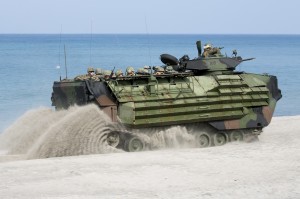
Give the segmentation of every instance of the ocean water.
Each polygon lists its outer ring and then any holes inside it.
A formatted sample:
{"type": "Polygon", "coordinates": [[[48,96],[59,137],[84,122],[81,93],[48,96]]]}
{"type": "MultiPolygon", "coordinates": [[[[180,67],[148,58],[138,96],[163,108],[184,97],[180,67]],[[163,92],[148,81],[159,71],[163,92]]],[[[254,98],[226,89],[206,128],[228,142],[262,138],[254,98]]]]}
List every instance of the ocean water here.
{"type": "Polygon", "coordinates": [[[171,54],[179,58],[186,54],[191,58],[197,57],[196,41],[201,40],[203,44],[209,42],[217,46],[225,48],[221,51],[231,57],[233,48],[237,50],[239,55],[245,58],[255,57],[255,60],[242,63],[237,70],[255,73],[267,73],[278,76],[279,86],[282,91],[283,97],[279,102],[275,112],[275,116],[281,116],[300,115],[300,109],[299,105],[300,97],[300,35],[133,35],[119,35],[115,34],[95,35],[84,34],[64,35],[55,34],[49,35],[45,34],[37,35],[0,34],[0,133],[28,110],[40,107],[51,107],[51,94],[53,81],[66,77],[66,68],[68,77],[73,77],[79,74],[85,74],[88,66],[105,69],[120,68],[124,71],[127,66],[138,68],[147,65],[153,66],[162,64],[159,59],[160,54],[166,53],[171,54]],[[66,60],[64,54],[64,47],[66,51],[66,60]]]}

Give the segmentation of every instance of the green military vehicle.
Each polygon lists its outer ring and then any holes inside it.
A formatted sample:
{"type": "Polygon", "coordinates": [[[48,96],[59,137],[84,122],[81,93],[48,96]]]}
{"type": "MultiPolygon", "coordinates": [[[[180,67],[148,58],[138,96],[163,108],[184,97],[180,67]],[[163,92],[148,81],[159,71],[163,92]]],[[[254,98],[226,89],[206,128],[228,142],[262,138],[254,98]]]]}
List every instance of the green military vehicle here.
{"type": "Polygon", "coordinates": [[[162,54],[160,58],[164,65],[160,67],[151,67],[144,69],[145,73],[133,74],[130,66],[130,74],[117,76],[107,74],[94,77],[67,79],[53,82],[52,104],[57,110],[64,109],[76,104],[80,106],[92,103],[97,104],[101,110],[110,117],[114,125],[110,125],[110,130],[103,135],[102,144],[123,149],[127,151],[140,151],[153,148],[147,137],[147,129],[179,125],[187,128],[189,133],[194,136],[195,146],[202,147],[216,146],[225,144],[226,142],[256,138],[270,122],[277,102],[282,96],[278,85],[276,76],[265,74],[254,74],[236,71],[236,67],[241,63],[252,59],[242,59],[234,50],[231,58],[220,53],[220,48],[214,48],[208,56],[202,56],[201,42],[197,40],[198,58],[192,59],[185,55],[179,59],[169,54],[162,54]],[[160,73],[156,73],[156,68],[160,68],[160,73]],[[163,74],[161,68],[165,69],[163,74]],[[194,129],[189,127],[194,125],[194,129]]]}

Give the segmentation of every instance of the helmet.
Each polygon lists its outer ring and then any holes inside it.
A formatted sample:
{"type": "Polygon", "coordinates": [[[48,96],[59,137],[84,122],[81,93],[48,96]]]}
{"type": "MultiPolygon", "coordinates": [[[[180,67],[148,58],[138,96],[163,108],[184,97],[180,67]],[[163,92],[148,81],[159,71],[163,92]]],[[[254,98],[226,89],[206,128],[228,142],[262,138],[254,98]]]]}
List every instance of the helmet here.
{"type": "Polygon", "coordinates": [[[131,74],[134,73],[134,68],[130,66],[129,67],[128,66],[126,70],[127,74],[131,74]]]}
{"type": "Polygon", "coordinates": [[[103,71],[104,73],[103,69],[99,68],[97,68],[96,71],[96,75],[103,75],[103,71]]]}
{"type": "Polygon", "coordinates": [[[137,72],[138,74],[145,75],[149,74],[149,73],[148,69],[143,68],[139,68],[137,72]]]}
{"type": "Polygon", "coordinates": [[[88,67],[87,72],[89,73],[90,72],[94,72],[95,71],[93,67],[88,67]]]}
{"type": "Polygon", "coordinates": [[[106,76],[110,76],[111,75],[111,71],[109,70],[104,70],[103,75],[106,76]]]}
{"type": "Polygon", "coordinates": [[[127,66],[126,72],[130,73],[133,72],[134,72],[134,68],[130,66],[128,68],[127,66]]]}
{"type": "Polygon", "coordinates": [[[117,76],[123,75],[123,73],[121,69],[118,69],[115,73],[116,76],[119,77],[117,76]]]}
{"type": "Polygon", "coordinates": [[[208,43],[206,44],[205,44],[203,48],[205,49],[203,50],[210,48],[212,48],[212,45],[208,43]]]}
{"type": "Polygon", "coordinates": [[[173,71],[173,67],[171,66],[166,66],[166,71],[170,72],[173,71]]]}
{"type": "Polygon", "coordinates": [[[164,72],[164,68],[163,68],[159,66],[157,66],[156,68],[155,66],[155,71],[158,72],[164,72]]]}

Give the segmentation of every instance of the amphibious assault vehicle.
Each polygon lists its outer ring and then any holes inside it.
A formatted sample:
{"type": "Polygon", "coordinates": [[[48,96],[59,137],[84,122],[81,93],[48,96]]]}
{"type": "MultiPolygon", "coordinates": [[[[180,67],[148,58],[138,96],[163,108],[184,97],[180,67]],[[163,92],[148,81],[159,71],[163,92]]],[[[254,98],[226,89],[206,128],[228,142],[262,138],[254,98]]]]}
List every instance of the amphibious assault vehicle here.
{"type": "Polygon", "coordinates": [[[144,73],[115,76],[113,72],[109,75],[100,73],[93,76],[80,76],[84,78],[66,79],[54,82],[51,100],[56,109],[66,109],[75,104],[80,106],[95,102],[110,118],[114,125],[110,125],[109,131],[102,135],[101,144],[105,144],[130,151],[138,151],[154,148],[148,138],[147,129],[179,125],[185,128],[194,138],[195,146],[203,147],[223,145],[227,142],[257,137],[270,122],[277,102],[282,96],[278,86],[276,76],[265,74],[252,74],[244,72],[234,71],[240,63],[253,59],[242,59],[234,50],[232,56],[223,55],[220,51],[221,48],[214,48],[215,52],[206,57],[202,56],[201,41],[196,41],[198,57],[191,59],[186,55],[178,59],[170,54],[164,54],[160,56],[163,65],[159,67],[164,69],[158,74],[155,67],[145,67],[144,73]],[[193,128],[189,128],[192,124],[193,128]]]}

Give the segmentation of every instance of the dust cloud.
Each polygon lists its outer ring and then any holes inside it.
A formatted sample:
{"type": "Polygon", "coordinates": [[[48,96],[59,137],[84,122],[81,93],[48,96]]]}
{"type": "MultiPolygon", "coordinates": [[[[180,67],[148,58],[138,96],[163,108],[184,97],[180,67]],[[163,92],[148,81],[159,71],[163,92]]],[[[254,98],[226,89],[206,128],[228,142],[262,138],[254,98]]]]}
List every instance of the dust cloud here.
{"type": "Polygon", "coordinates": [[[28,111],[0,135],[0,150],[7,152],[7,155],[25,155],[25,157],[29,159],[55,157],[103,153],[115,151],[108,146],[101,144],[103,137],[108,131],[107,125],[110,123],[110,119],[95,105],[89,105],[84,107],[72,107],[68,110],[54,111],[48,108],[41,108],[28,111]]]}
{"type": "MultiPolygon", "coordinates": [[[[123,152],[123,150],[114,148],[107,145],[105,141],[106,136],[111,130],[120,128],[124,130],[125,128],[120,125],[113,124],[107,116],[95,105],[89,105],[80,107],[76,106],[72,107],[67,110],[55,111],[48,108],[40,108],[28,111],[0,135],[0,151],[6,151],[6,157],[11,159],[15,158],[36,159],[55,157],[84,155],[117,152],[123,152]]],[[[193,129],[206,129],[195,125],[189,126],[180,126],[162,127],[138,129],[133,129],[129,130],[132,134],[137,136],[150,146],[149,150],[154,150],[166,148],[182,148],[197,147],[196,138],[193,129]]]]}
{"type": "Polygon", "coordinates": [[[132,130],[133,134],[134,134],[144,140],[144,142],[149,144],[152,150],[159,149],[174,148],[178,149],[179,148],[187,148],[200,147],[197,136],[200,133],[211,133],[216,131],[208,125],[199,123],[201,124],[196,124],[178,125],[162,127],[157,127],[132,130]]]}

